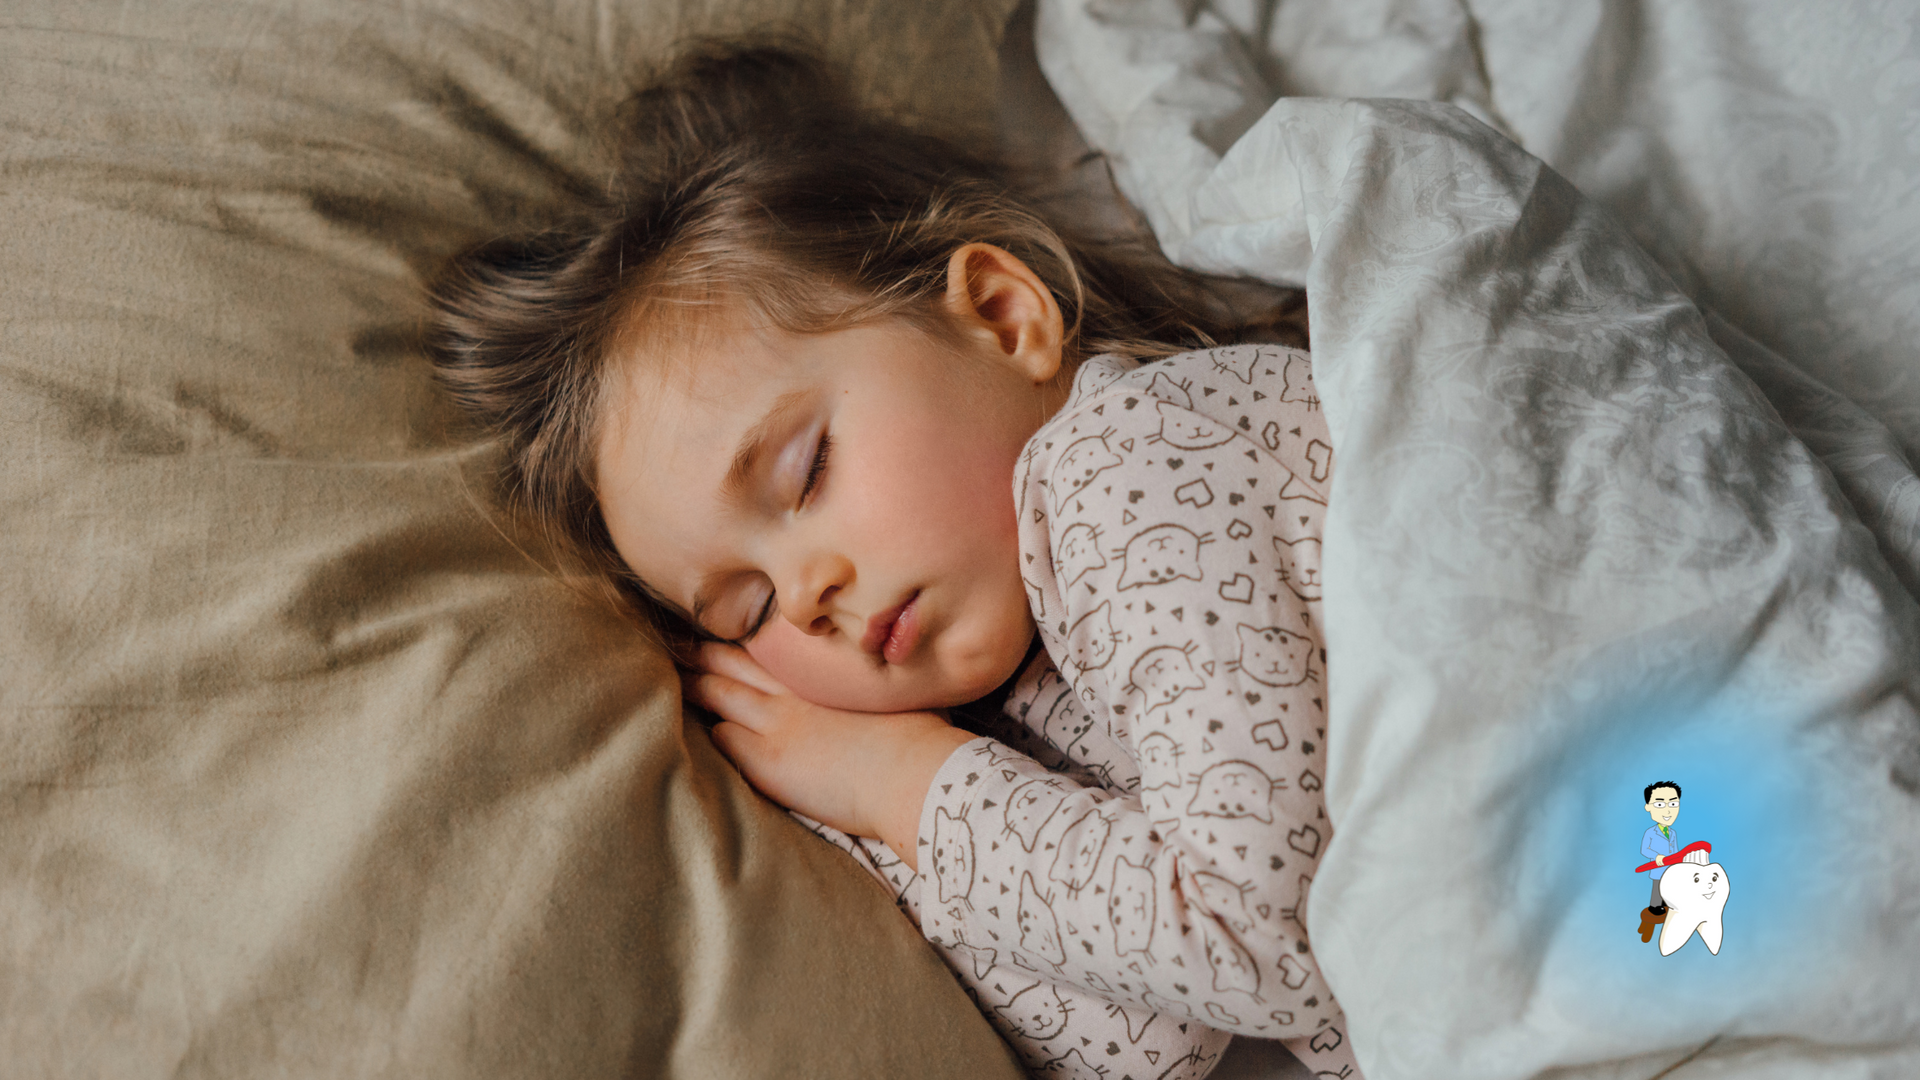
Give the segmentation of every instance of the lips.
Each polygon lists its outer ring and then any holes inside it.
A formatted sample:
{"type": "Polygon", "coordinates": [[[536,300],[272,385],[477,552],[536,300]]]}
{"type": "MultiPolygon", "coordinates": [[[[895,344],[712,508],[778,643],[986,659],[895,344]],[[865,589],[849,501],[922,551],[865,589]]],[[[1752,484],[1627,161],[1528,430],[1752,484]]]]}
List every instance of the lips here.
{"type": "Polygon", "coordinates": [[[916,604],[919,595],[917,591],[900,604],[876,614],[869,619],[861,643],[863,650],[882,658],[889,663],[898,663],[910,654],[919,637],[916,604]]]}

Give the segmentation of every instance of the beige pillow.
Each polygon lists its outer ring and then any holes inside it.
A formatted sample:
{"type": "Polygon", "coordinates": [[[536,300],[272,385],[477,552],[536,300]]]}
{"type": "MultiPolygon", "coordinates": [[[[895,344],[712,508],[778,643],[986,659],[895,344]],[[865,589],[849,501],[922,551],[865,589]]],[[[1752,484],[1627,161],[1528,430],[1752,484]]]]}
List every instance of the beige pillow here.
{"type": "Polygon", "coordinates": [[[607,174],[594,134],[632,70],[685,32],[741,29],[783,15],[814,31],[874,95],[963,134],[990,130],[994,48],[1011,0],[733,0],[56,1],[12,4],[0,27],[0,775],[0,1073],[23,1076],[1015,1077],[1013,1060],[881,888],[747,789],[681,715],[671,667],[627,628],[541,575],[473,507],[490,450],[463,442],[412,343],[421,282],[454,249],[550,215],[607,174]]]}

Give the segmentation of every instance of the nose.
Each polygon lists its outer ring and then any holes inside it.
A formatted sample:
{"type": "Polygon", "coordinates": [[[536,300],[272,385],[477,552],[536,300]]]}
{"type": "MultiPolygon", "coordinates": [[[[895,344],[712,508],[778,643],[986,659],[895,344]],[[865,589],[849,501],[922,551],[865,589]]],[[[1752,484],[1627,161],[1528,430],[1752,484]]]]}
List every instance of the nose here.
{"type": "Polygon", "coordinates": [[[829,634],[835,629],[831,616],[835,610],[834,597],[852,580],[853,565],[841,555],[825,552],[816,552],[796,559],[783,582],[777,583],[780,615],[804,632],[816,636],[829,634]]]}

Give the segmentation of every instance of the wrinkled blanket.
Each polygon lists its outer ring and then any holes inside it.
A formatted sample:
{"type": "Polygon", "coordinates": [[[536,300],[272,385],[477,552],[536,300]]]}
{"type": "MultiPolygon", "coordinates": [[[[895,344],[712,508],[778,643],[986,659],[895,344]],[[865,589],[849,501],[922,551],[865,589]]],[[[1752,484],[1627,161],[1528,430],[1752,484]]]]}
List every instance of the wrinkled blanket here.
{"type": "Polygon", "coordinates": [[[1287,99],[1229,124],[1207,93],[1233,79],[1233,55],[1203,34],[1169,34],[1150,4],[1042,5],[1039,53],[1051,82],[1176,262],[1308,287],[1316,374],[1338,453],[1325,553],[1333,840],[1312,891],[1308,926],[1368,1077],[1649,1076],[1687,1057],[1703,1076],[1913,1076],[1920,1061],[1920,614],[1909,591],[1913,514],[1883,495],[1913,478],[1897,455],[1859,453],[1888,443],[1885,429],[1696,307],[1612,217],[1532,156],[1455,107],[1421,102],[1287,99]],[[1646,783],[1682,784],[1681,836],[1710,843],[1732,886],[1717,954],[1698,937],[1668,957],[1636,932],[1650,887],[1639,865],[1646,783]]]}

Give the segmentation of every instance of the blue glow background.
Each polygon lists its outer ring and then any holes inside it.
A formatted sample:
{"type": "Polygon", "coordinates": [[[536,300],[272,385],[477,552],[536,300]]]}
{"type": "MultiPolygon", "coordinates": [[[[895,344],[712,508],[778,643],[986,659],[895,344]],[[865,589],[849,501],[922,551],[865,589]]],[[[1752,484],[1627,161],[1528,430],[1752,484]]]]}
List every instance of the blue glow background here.
{"type": "Polygon", "coordinates": [[[1539,988],[1560,1007],[1638,1024],[1699,1020],[1701,1011],[1728,1016],[1748,1001],[1774,996],[1827,949],[1826,935],[1844,922],[1821,884],[1845,846],[1842,796],[1812,739],[1789,719],[1765,708],[1717,698],[1671,696],[1667,700],[1604,706],[1561,731],[1573,736],[1531,771],[1514,873],[1514,900],[1542,932],[1543,966],[1556,975],[1539,988]],[[1644,808],[1643,786],[1658,780],[1674,780],[1684,789],[1675,828],[1684,844],[1707,839],[1731,884],[1720,954],[1711,954],[1697,935],[1670,957],[1659,954],[1658,926],[1652,943],[1641,943],[1636,927],[1649,898],[1649,875],[1637,872],[1642,834],[1654,822],[1644,808]]]}

